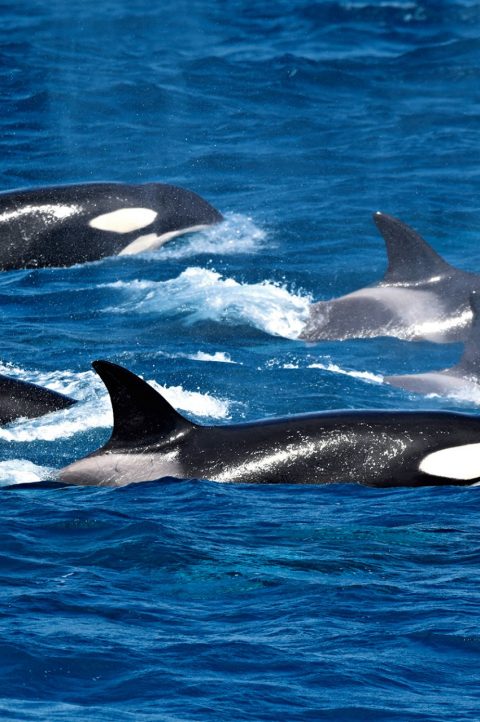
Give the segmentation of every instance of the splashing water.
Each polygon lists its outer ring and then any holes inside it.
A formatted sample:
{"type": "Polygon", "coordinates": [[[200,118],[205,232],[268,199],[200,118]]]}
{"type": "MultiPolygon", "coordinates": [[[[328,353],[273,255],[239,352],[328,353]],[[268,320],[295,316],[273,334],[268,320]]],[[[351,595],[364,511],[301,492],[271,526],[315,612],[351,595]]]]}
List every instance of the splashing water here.
{"type": "MultiPolygon", "coordinates": [[[[72,396],[80,402],[74,406],[33,419],[19,419],[4,428],[0,428],[0,440],[10,442],[53,441],[61,438],[65,439],[90,429],[112,427],[113,419],[109,398],[99,377],[91,371],[76,374],[72,372],[53,372],[49,373],[29,372],[17,367],[0,363],[0,368],[10,376],[38,384],[72,396]]],[[[180,386],[163,386],[154,381],[149,381],[167,400],[175,408],[199,418],[228,419],[232,403],[228,399],[217,398],[210,394],[187,390],[180,386]]]]}
{"type": "Polygon", "coordinates": [[[92,389],[92,385],[98,389],[102,389],[102,385],[95,373],[91,371],[76,373],[68,370],[47,372],[43,372],[35,370],[27,370],[11,364],[5,364],[0,361],[0,373],[4,374],[12,378],[36,384],[75,398],[81,400],[88,397],[92,389]]]}
{"type": "Polygon", "coordinates": [[[189,267],[176,278],[164,282],[144,281],[116,282],[105,286],[124,290],[130,298],[122,304],[105,309],[105,313],[159,313],[167,315],[178,314],[180,308],[187,317],[187,322],[191,324],[202,321],[212,321],[234,325],[245,323],[272,335],[293,339],[298,337],[308,318],[311,298],[291,293],[285,288],[267,280],[257,284],[242,284],[231,278],[224,278],[216,271],[195,267],[189,267]]]}
{"type": "Polygon", "coordinates": [[[195,416],[216,419],[228,419],[230,415],[231,402],[225,399],[216,398],[209,394],[204,394],[197,391],[189,391],[180,386],[165,387],[153,381],[148,382],[161,393],[173,407],[190,413],[195,416]]]}
{"type": "Polygon", "coordinates": [[[239,363],[232,360],[229,354],[224,352],[219,351],[211,354],[205,352],[199,351],[195,354],[186,356],[192,360],[209,362],[226,363],[234,364],[239,363]]]}
{"type": "Polygon", "coordinates": [[[266,238],[266,232],[257,227],[251,218],[235,213],[226,213],[224,222],[183,238],[176,242],[162,247],[160,252],[163,259],[180,259],[201,254],[230,255],[240,253],[256,253],[263,245],[266,238]]]}
{"type": "Polygon", "coordinates": [[[329,364],[317,363],[308,364],[307,368],[316,368],[343,375],[379,384],[383,383],[383,376],[366,371],[357,371],[344,369],[337,365],[330,362],[329,364]]]}
{"type": "Polygon", "coordinates": [[[31,483],[45,480],[54,477],[56,472],[54,469],[37,465],[25,459],[8,459],[10,460],[0,462],[0,486],[14,485],[20,483],[31,483]]]}

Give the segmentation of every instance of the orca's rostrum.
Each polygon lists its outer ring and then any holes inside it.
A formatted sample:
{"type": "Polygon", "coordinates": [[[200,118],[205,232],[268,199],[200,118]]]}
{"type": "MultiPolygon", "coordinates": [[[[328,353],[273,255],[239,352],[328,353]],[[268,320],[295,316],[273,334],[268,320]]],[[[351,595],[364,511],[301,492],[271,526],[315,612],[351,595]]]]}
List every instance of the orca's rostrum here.
{"type": "Polygon", "coordinates": [[[96,361],[93,365],[108,389],[113,407],[114,427],[110,440],[100,450],[60,470],[60,479],[67,483],[86,485],[121,485],[165,477],[200,478],[219,482],[317,484],[351,482],[377,487],[445,485],[468,485],[480,481],[480,418],[463,414],[444,412],[372,411],[338,411],[219,426],[201,426],[184,418],[150,385],[126,369],[106,361],[96,361]]]}

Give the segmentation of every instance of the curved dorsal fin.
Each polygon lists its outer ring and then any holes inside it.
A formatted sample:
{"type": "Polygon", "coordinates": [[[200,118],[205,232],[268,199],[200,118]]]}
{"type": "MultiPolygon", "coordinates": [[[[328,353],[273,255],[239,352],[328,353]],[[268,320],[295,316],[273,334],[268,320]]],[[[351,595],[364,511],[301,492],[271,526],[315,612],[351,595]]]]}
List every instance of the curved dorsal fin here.
{"type": "Polygon", "coordinates": [[[175,435],[180,434],[196,426],[182,416],[149,384],[125,368],[107,361],[99,360],[92,364],[104,383],[110,395],[114,420],[112,435],[105,447],[112,448],[145,445],[159,442],[175,435]]]}
{"type": "Polygon", "coordinates": [[[470,296],[470,306],[472,310],[473,316],[472,324],[466,341],[464,346],[464,350],[459,363],[450,369],[463,375],[475,376],[480,383],[480,293],[477,291],[473,291],[470,296]]]}
{"type": "Polygon", "coordinates": [[[385,241],[388,259],[388,268],[383,279],[385,283],[394,283],[426,281],[435,277],[450,274],[455,270],[439,255],[433,249],[418,233],[398,219],[383,213],[377,212],[373,216],[374,221],[385,241]]]}

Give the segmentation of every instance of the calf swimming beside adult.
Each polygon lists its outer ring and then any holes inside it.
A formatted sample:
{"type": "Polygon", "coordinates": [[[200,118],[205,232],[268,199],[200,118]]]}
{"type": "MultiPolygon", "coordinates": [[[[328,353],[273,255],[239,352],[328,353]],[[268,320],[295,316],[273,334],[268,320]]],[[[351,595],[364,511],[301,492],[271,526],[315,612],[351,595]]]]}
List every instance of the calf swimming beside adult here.
{"type": "Polygon", "coordinates": [[[300,337],[308,341],[394,336],[406,340],[425,340],[442,343],[466,340],[472,317],[469,301],[472,291],[480,291],[480,275],[455,269],[439,256],[416,231],[392,216],[376,212],[374,220],[385,241],[388,258],[388,269],[380,282],[338,298],[313,304],[310,309],[310,317],[300,337]]]}
{"type": "Polygon", "coordinates": [[[352,482],[378,487],[445,485],[466,485],[476,483],[480,478],[480,418],[461,414],[434,412],[340,411],[222,426],[200,426],[185,419],[153,388],[128,370],[106,361],[97,361],[93,364],[108,389],[113,407],[114,427],[110,440],[98,451],[62,469],[59,473],[61,481],[72,484],[117,486],[169,476],[181,478],[202,478],[217,482],[314,484],[352,482]]]}
{"type": "Polygon", "coordinates": [[[54,266],[65,266],[97,260],[107,256],[133,254],[155,249],[174,236],[201,229],[221,221],[223,216],[206,201],[191,191],[171,185],[156,183],[133,185],[114,183],[89,183],[83,184],[40,188],[0,193],[0,270],[54,266]]]}

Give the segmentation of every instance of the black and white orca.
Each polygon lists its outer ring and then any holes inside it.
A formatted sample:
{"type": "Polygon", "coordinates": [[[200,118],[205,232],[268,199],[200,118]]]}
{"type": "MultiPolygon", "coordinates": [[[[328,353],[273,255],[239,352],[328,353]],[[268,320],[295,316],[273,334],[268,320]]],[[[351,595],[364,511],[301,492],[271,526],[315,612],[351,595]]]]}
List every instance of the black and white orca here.
{"type": "Polygon", "coordinates": [[[50,389],[31,383],[12,378],[4,375],[0,375],[0,425],[4,425],[20,418],[36,418],[52,412],[68,408],[77,402],[73,399],[50,389]]]}
{"type": "Polygon", "coordinates": [[[0,193],[0,270],[57,266],[65,266],[97,260],[107,256],[133,254],[156,249],[172,237],[205,228],[222,220],[222,215],[212,206],[192,191],[166,184],[154,183],[131,185],[116,183],[88,183],[82,184],[40,188],[0,193]]]}
{"type": "Polygon", "coordinates": [[[304,340],[311,341],[392,336],[407,340],[426,340],[439,343],[462,341],[466,339],[472,320],[472,314],[469,301],[473,291],[480,291],[480,275],[455,269],[439,256],[417,232],[396,218],[379,212],[374,215],[374,220],[385,241],[388,258],[388,268],[382,280],[378,283],[329,301],[323,301],[313,304],[310,309],[310,317],[300,335],[304,340]]]}
{"type": "Polygon", "coordinates": [[[106,361],[96,361],[93,365],[108,389],[113,409],[114,425],[110,440],[102,448],[59,471],[59,480],[68,484],[117,486],[165,477],[200,478],[218,482],[317,484],[351,482],[377,487],[445,485],[470,485],[480,480],[480,418],[457,413],[437,412],[339,411],[221,426],[200,426],[184,418],[153,388],[128,370],[106,361]]]}

